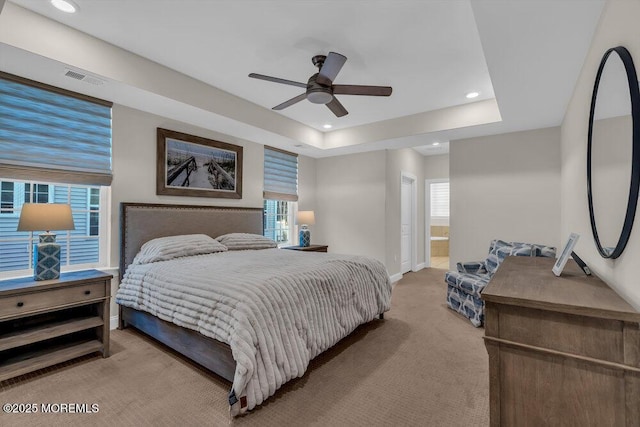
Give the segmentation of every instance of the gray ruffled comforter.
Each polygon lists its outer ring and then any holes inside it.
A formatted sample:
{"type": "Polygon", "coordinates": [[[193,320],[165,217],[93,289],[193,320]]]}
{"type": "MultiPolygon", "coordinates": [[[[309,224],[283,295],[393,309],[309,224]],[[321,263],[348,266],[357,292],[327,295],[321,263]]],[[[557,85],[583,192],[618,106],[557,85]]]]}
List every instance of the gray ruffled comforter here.
{"type": "Polygon", "coordinates": [[[371,321],[379,314],[390,310],[391,284],[383,263],[370,258],[274,249],[237,251],[185,257],[167,261],[128,266],[116,297],[117,304],[148,312],[162,319],[193,330],[228,344],[237,363],[230,397],[231,415],[237,415],[260,404],[286,382],[293,378],[302,376],[311,360],[354,330],[358,325],[371,321]],[[246,395],[246,406],[241,408],[240,399],[246,395]]]}

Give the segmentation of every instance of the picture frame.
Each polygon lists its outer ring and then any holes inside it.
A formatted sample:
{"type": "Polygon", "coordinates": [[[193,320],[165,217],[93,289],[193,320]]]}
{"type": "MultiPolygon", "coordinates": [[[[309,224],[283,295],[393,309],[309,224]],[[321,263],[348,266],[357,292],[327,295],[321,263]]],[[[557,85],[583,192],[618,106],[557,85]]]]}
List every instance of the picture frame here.
{"type": "Polygon", "coordinates": [[[573,251],[573,249],[579,238],[579,234],[575,233],[571,233],[568,240],[563,249],[552,269],[553,273],[557,276],[560,276],[566,264],[566,263],[573,251]]]}
{"type": "Polygon", "coordinates": [[[161,128],[157,128],[157,152],[156,195],[163,195],[241,199],[242,193],[243,147],[219,141],[161,128]]]}

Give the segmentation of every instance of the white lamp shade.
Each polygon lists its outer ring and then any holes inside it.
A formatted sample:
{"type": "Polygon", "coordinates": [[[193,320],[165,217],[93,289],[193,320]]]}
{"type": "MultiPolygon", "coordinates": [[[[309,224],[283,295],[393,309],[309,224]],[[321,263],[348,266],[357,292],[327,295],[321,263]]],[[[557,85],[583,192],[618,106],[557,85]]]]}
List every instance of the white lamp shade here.
{"type": "Polygon", "coordinates": [[[75,230],[72,214],[71,206],[67,204],[43,203],[25,203],[22,207],[17,231],[40,231],[63,230],[75,230]]]}
{"type": "Polygon", "coordinates": [[[297,214],[297,224],[313,225],[315,224],[315,220],[314,211],[298,211],[297,214]]]}

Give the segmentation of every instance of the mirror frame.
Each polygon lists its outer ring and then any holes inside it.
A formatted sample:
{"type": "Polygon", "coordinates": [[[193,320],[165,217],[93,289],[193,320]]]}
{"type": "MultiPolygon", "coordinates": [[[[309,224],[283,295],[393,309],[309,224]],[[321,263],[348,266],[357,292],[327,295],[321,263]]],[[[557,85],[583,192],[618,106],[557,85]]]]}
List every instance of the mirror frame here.
{"type": "Polygon", "coordinates": [[[592,95],[589,120],[587,155],[587,185],[589,212],[592,232],[599,253],[604,258],[616,259],[622,254],[628,242],[631,233],[636,211],[640,186],[640,93],[637,74],[631,55],[625,47],[617,46],[607,50],[601,60],[596,77],[592,95]],[[592,134],[597,95],[601,76],[608,58],[612,52],[616,52],[622,61],[625,67],[629,89],[631,104],[632,128],[632,167],[627,206],[624,222],[618,241],[613,251],[609,253],[603,248],[598,235],[594,213],[592,189],[592,134]]]}

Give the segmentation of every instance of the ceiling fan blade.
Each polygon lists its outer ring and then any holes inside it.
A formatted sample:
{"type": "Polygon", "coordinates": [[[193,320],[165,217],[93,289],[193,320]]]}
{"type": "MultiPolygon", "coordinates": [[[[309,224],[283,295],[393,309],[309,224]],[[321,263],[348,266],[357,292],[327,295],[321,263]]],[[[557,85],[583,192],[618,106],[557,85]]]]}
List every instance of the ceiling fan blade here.
{"type": "Polygon", "coordinates": [[[341,117],[346,115],[349,113],[348,112],[342,104],[334,97],[329,103],[325,104],[337,117],[341,117]]]}
{"type": "Polygon", "coordinates": [[[303,100],[306,99],[306,93],[302,93],[304,94],[299,95],[272,108],[274,110],[282,110],[303,100]]]}
{"type": "Polygon", "coordinates": [[[264,75],[255,73],[250,73],[247,77],[254,78],[264,80],[272,82],[290,85],[300,87],[306,89],[308,85],[305,83],[297,82],[285,79],[274,77],[264,75]]]}
{"type": "Polygon", "coordinates": [[[385,86],[375,86],[353,85],[333,85],[333,94],[355,95],[376,96],[390,96],[392,92],[392,88],[385,86]]]}
{"type": "Polygon", "coordinates": [[[329,52],[322,66],[316,79],[317,83],[328,86],[332,84],[333,81],[337,75],[340,71],[347,59],[346,57],[340,54],[333,52],[329,52]]]}

